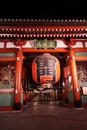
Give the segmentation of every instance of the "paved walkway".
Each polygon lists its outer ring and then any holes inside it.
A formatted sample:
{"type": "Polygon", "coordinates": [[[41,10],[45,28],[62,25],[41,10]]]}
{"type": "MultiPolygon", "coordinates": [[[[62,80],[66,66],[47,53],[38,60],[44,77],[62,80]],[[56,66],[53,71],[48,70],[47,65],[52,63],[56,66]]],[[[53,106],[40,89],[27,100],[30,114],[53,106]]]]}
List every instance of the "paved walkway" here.
{"type": "Polygon", "coordinates": [[[14,112],[16,111],[10,112],[0,112],[0,130],[87,130],[87,109],[80,109],[70,108],[66,106],[61,105],[58,101],[52,102],[54,101],[49,101],[48,103],[46,102],[30,102],[26,105],[22,111],[14,112]]]}

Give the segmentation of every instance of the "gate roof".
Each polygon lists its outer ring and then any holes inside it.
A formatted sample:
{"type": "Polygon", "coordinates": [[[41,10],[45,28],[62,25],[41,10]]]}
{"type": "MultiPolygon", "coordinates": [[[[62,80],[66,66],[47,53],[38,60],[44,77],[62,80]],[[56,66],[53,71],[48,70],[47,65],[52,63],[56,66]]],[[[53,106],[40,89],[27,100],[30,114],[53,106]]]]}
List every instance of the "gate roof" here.
{"type": "Polygon", "coordinates": [[[58,20],[54,19],[0,19],[0,38],[28,38],[28,37],[32,38],[36,38],[40,37],[41,39],[41,37],[46,38],[52,37],[53,38],[65,38],[63,37],[69,38],[67,37],[76,38],[86,38],[87,36],[87,20],[83,19],[84,20],[80,19],[81,20],[76,19],[76,20],[74,19],[70,20],[72,19],[66,20],[68,19],[62,20],[64,19],[59,20],[58,18],[58,20]]]}

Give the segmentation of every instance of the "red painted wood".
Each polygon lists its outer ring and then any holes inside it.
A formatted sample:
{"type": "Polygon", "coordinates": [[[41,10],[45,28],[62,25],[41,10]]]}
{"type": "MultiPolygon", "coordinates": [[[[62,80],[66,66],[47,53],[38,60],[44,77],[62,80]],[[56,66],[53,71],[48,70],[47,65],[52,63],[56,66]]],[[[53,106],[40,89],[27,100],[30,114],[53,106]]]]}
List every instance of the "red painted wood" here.
{"type": "Polygon", "coordinates": [[[78,81],[76,69],[76,65],[75,61],[74,52],[72,49],[70,52],[70,59],[71,73],[73,81],[73,90],[74,96],[74,100],[79,101],[77,100],[81,100],[80,89],[79,84],[78,86],[78,81]]]}
{"type": "Polygon", "coordinates": [[[0,111],[12,111],[13,110],[13,106],[0,106],[0,111]]]}
{"type": "Polygon", "coordinates": [[[21,96],[20,98],[21,90],[22,85],[21,87],[22,83],[22,63],[23,61],[22,52],[20,49],[17,53],[16,66],[16,71],[15,78],[16,76],[15,81],[14,95],[14,102],[16,103],[20,103],[20,102],[21,98],[20,100],[21,96]]]}

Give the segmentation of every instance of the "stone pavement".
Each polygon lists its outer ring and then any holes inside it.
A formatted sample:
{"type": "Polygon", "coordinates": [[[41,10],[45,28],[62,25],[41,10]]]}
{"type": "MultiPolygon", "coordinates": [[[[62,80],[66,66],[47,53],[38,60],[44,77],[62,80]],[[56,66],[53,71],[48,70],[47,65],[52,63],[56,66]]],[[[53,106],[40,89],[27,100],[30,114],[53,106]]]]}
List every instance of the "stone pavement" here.
{"type": "Polygon", "coordinates": [[[0,130],[68,130],[87,130],[87,109],[79,108],[81,109],[71,108],[70,108],[61,104],[57,101],[52,101],[46,102],[42,101],[44,102],[30,102],[26,105],[22,111],[15,112],[17,111],[9,112],[0,112],[0,130]]]}

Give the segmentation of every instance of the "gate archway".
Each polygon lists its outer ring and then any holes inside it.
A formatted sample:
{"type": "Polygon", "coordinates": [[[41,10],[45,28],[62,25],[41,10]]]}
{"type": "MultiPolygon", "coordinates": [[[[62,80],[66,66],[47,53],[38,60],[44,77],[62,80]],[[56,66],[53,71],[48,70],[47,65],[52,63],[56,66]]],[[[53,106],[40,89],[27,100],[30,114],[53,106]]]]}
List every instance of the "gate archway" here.
{"type": "MultiPolygon", "coordinates": [[[[49,53],[55,56],[59,59],[60,59],[62,72],[60,73],[63,74],[63,75],[60,81],[61,81],[62,91],[61,95],[64,103],[66,103],[69,105],[76,107],[87,107],[87,103],[86,99],[87,93],[87,83],[85,76],[86,78],[86,73],[83,71],[83,75],[82,76],[78,70],[78,68],[85,68],[80,70],[81,71],[87,69],[85,65],[87,60],[87,21],[85,20],[81,21],[77,20],[71,21],[73,20],[66,21],[62,20],[50,20],[52,21],[44,20],[13,20],[2,20],[1,18],[0,23],[0,63],[6,63],[4,64],[7,68],[10,64],[10,77],[12,73],[13,74],[14,74],[13,79],[14,79],[13,88],[11,88],[11,86],[12,82],[8,82],[8,80],[4,81],[4,84],[3,82],[3,78],[1,78],[0,79],[0,110],[18,110],[23,108],[30,98],[30,95],[29,90],[31,85],[33,86],[33,82],[31,78],[30,71],[32,61],[36,56],[41,54],[44,53],[49,53]],[[14,61],[14,69],[15,73],[11,70],[13,66],[11,66],[14,61]],[[30,70],[28,72],[27,66],[28,66],[30,70]],[[81,75],[83,80],[80,80],[81,75]],[[31,83],[28,79],[29,78],[31,79],[31,83]],[[7,103],[6,101],[7,98],[7,103]]],[[[0,73],[1,77],[2,77],[2,71],[4,71],[2,65],[0,67],[0,73]]],[[[5,74],[6,72],[8,70],[5,70],[5,74]]]]}

